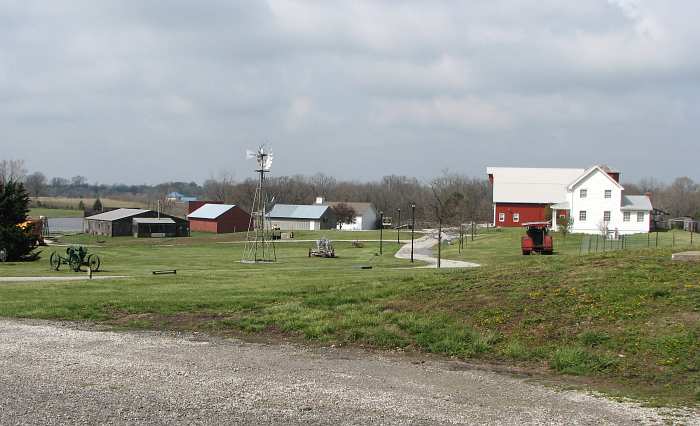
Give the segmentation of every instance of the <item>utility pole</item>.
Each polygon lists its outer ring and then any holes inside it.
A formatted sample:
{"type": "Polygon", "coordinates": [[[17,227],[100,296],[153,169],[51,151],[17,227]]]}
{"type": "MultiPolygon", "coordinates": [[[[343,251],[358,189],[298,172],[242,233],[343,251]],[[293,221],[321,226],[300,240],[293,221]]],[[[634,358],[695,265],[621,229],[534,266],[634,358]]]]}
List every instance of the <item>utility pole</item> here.
{"type": "Polygon", "coordinates": [[[400,237],[401,219],[401,210],[399,207],[397,210],[398,216],[397,233],[397,244],[400,244],[400,237]]]}
{"type": "Polygon", "coordinates": [[[415,202],[411,203],[412,212],[412,216],[411,237],[411,263],[414,263],[414,240],[415,220],[415,209],[416,207],[415,202]]]}
{"type": "Polygon", "coordinates": [[[384,212],[382,211],[380,211],[380,257],[383,253],[383,235],[384,217],[384,212]]]}

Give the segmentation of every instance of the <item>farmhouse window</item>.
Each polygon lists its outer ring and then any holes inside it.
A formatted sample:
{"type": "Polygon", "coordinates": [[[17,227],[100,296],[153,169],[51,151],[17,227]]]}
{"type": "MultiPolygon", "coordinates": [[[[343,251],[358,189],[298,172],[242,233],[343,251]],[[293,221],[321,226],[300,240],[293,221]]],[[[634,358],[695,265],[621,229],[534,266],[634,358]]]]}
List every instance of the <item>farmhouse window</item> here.
{"type": "Polygon", "coordinates": [[[505,213],[501,212],[500,214],[499,212],[499,222],[505,222],[505,213]]]}
{"type": "Polygon", "coordinates": [[[579,213],[579,220],[582,221],[586,221],[587,213],[585,210],[581,210],[579,213]]]}
{"type": "Polygon", "coordinates": [[[606,199],[610,199],[612,196],[612,190],[608,189],[604,191],[604,198],[606,199]]]}
{"type": "Polygon", "coordinates": [[[630,222],[631,218],[631,212],[624,212],[623,215],[623,221],[626,222],[630,222]]]}
{"type": "Polygon", "coordinates": [[[581,189],[580,192],[580,198],[586,198],[587,196],[587,189],[581,189]]]}
{"type": "Polygon", "coordinates": [[[611,212],[609,211],[604,211],[603,219],[605,222],[609,222],[611,219],[611,212]]]}
{"type": "Polygon", "coordinates": [[[513,222],[517,223],[518,221],[519,223],[520,216],[519,218],[519,213],[513,213],[513,222]]]}
{"type": "Polygon", "coordinates": [[[637,212],[637,222],[643,222],[644,220],[644,216],[645,216],[644,212],[637,212]]]}

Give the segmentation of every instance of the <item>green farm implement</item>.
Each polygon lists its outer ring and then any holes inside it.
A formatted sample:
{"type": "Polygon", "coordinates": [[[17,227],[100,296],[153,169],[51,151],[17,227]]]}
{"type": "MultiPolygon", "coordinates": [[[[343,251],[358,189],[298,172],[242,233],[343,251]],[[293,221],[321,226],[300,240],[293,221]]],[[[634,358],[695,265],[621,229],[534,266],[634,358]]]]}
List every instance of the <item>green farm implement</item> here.
{"type": "Polygon", "coordinates": [[[88,254],[88,250],[82,246],[71,246],[66,249],[66,255],[65,257],[55,252],[52,253],[49,260],[50,262],[51,268],[58,271],[61,265],[67,265],[74,271],[79,273],[81,266],[88,266],[91,271],[95,272],[99,270],[101,263],[99,256],[95,254],[88,254]]]}

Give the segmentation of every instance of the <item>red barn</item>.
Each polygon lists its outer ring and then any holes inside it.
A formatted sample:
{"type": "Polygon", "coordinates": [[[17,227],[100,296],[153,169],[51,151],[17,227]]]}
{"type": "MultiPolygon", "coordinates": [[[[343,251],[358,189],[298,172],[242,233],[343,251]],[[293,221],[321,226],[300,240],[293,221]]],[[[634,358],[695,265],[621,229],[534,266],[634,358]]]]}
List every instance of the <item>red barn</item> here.
{"type": "Polygon", "coordinates": [[[190,227],[191,231],[196,231],[218,233],[226,233],[247,231],[250,223],[251,217],[248,213],[236,205],[220,204],[204,204],[186,216],[190,222],[190,227]]]}

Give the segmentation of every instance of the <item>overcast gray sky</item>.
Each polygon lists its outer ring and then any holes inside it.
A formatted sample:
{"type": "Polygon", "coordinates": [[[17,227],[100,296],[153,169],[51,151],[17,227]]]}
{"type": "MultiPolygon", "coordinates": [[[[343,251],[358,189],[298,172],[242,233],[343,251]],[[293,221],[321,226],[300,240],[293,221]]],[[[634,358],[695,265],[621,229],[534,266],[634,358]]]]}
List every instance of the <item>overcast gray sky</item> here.
{"type": "Polygon", "coordinates": [[[93,182],[154,183],[169,180],[202,180],[229,171],[239,180],[251,175],[252,164],[245,160],[245,150],[269,141],[276,155],[274,175],[321,172],[348,179],[369,180],[388,174],[405,174],[425,178],[447,170],[483,177],[487,165],[567,167],[607,163],[622,170],[625,181],[652,175],[664,181],[683,174],[698,180],[700,113],[700,2],[693,0],[566,0],[410,1],[218,1],[0,0],[0,157],[26,159],[29,170],[41,170],[50,177],[83,174],[93,182]]]}

